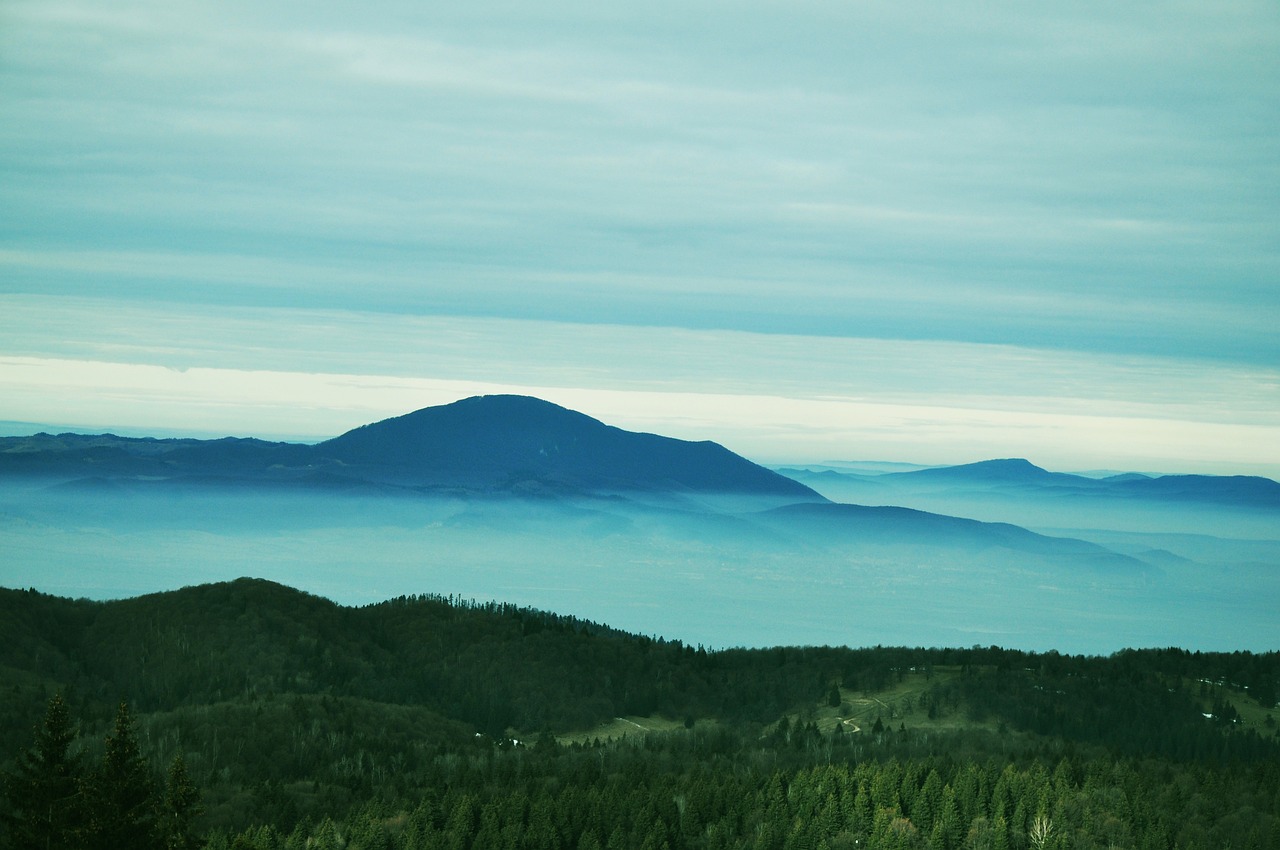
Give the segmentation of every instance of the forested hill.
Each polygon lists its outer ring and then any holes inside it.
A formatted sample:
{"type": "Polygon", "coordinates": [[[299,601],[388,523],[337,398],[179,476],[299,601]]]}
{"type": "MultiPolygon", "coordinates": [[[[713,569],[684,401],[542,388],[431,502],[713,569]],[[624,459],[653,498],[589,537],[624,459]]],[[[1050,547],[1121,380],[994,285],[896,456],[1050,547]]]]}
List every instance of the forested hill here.
{"type": "MultiPolygon", "coordinates": [[[[371,800],[385,806],[362,813],[395,835],[387,812],[411,810],[422,795],[475,785],[475,807],[490,795],[545,793],[544,781],[576,785],[605,782],[606,751],[621,759],[609,737],[649,729],[648,753],[615,763],[632,787],[664,789],[663,818],[673,793],[667,784],[702,763],[706,782],[748,783],[732,792],[765,795],[770,772],[862,759],[904,759],[921,784],[930,770],[952,777],[966,758],[1015,759],[1020,771],[1045,759],[1157,759],[1169,770],[1225,771],[1280,790],[1280,748],[1273,719],[1280,653],[1193,653],[1175,649],[1128,651],[1106,658],[1029,653],[995,647],[961,649],[796,647],[713,651],[519,606],[420,595],[354,609],[268,581],[245,579],[117,601],[69,600],[32,591],[0,589],[0,726],[4,758],[24,751],[52,695],[60,691],[84,733],[89,755],[123,699],[134,712],[143,749],[157,768],[180,754],[207,797],[207,826],[239,830],[261,822],[313,838],[321,817],[338,818],[371,800]],[[513,740],[539,742],[530,752],[561,753],[566,761],[523,761],[513,740]],[[581,762],[564,748],[569,745],[602,750],[581,762]]],[[[714,845],[703,836],[672,841],[677,825],[665,825],[667,847],[745,846],[763,813],[733,815],[742,839],[714,845]]],[[[640,846],[635,834],[654,825],[631,822],[617,846],[640,846]]],[[[434,809],[431,829],[445,829],[454,798],[434,809]]],[[[1006,830],[1025,842],[1035,808],[1006,830]]],[[[453,826],[473,838],[482,822],[469,819],[453,826]]],[[[1280,818],[1267,815],[1259,828],[1274,829],[1280,818]]]]}
{"type": "Polygon", "coordinates": [[[968,689],[963,697],[976,711],[989,712],[1055,735],[1054,717],[1077,717],[1085,738],[1108,738],[1139,710],[1123,700],[1143,700],[1141,726],[1180,720],[1174,706],[1184,706],[1193,720],[1202,720],[1198,704],[1182,689],[1201,680],[1222,684],[1240,699],[1270,708],[1275,702],[1280,653],[1188,653],[1177,649],[1127,652],[1108,658],[1074,657],[1003,649],[801,648],[709,651],[660,638],[628,634],[575,618],[498,603],[480,603],[436,596],[404,597],[357,609],[263,580],[242,579],[106,603],[64,599],[31,591],[0,589],[0,655],[5,683],[27,698],[10,703],[37,707],[52,688],[67,688],[85,706],[126,698],[140,711],[161,711],[222,702],[297,694],[327,695],[422,707],[484,733],[568,731],[620,716],[660,714],[678,718],[717,718],[769,723],[796,705],[823,698],[833,683],[879,690],[903,670],[954,666],[998,690],[968,689]],[[1030,705],[1049,686],[1062,697],[1051,706],[1030,705]],[[1074,693],[1088,694],[1091,706],[1067,707],[1074,693]],[[1115,715],[1091,731],[1086,718],[1115,715]]]}

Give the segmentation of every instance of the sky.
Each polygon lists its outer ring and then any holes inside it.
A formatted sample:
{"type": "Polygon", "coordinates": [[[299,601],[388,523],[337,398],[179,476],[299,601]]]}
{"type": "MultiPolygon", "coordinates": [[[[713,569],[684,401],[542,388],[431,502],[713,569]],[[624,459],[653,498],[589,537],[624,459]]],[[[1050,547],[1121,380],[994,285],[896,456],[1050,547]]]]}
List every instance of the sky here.
{"type": "Polygon", "coordinates": [[[50,429],[318,440],[370,421],[484,392],[532,393],[629,429],[717,441],[761,463],[886,460],[941,464],[1017,455],[1052,469],[1280,474],[1280,6],[1271,0],[1214,3],[594,2],[360,3],[8,0],[0,8],[0,419],[9,434],[50,429]]]}

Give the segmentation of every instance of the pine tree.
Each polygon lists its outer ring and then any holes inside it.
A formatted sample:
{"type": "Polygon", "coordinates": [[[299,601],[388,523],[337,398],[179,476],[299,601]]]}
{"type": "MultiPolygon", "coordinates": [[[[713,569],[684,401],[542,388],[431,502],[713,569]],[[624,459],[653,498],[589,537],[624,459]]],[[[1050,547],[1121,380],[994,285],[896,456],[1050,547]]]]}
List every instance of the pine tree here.
{"type": "Polygon", "coordinates": [[[336,824],[330,817],[326,816],[321,822],[310,845],[318,850],[341,850],[344,844],[336,824]]]}
{"type": "Polygon", "coordinates": [[[553,805],[550,799],[545,796],[540,796],[530,810],[528,830],[526,835],[525,846],[532,848],[557,848],[561,846],[560,838],[556,829],[553,805]]]}
{"type": "Polygon", "coordinates": [[[849,820],[849,829],[856,835],[862,836],[870,833],[873,827],[875,814],[871,798],[865,783],[861,783],[855,797],[853,810],[849,820]]]}
{"type": "Polygon", "coordinates": [[[918,829],[927,833],[931,833],[942,805],[943,790],[944,784],[936,770],[931,768],[922,787],[915,797],[910,807],[910,812],[911,819],[918,829]]]}
{"type": "Polygon", "coordinates": [[[0,813],[9,830],[10,847],[18,848],[45,848],[59,850],[81,847],[85,815],[84,800],[81,791],[81,756],[71,749],[76,733],[63,697],[59,693],[50,700],[43,722],[37,729],[33,747],[18,756],[14,772],[5,777],[4,792],[8,804],[0,813]]]}
{"type": "Polygon", "coordinates": [[[997,814],[994,819],[993,823],[991,844],[992,850],[1009,850],[1010,844],[1008,824],[1002,814],[997,814]]]}
{"type": "Polygon", "coordinates": [[[197,850],[206,843],[192,831],[191,821],[202,812],[199,790],[190,779],[183,759],[179,753],[174,759],[169,769],[161,811],[159,827],[163,838],[163,846],[168,850],[197,850]]]}
{"type": "Polygon", "coordinates": [[[941,804],[934,826],[934,839],[936,844],[944,850],[957,850],[962,844],[966,830],[953,789],[949,784],[943,787],[941,804]]]}
{"type": "Polygon", "coordinates": [[[161,846],[158,836],[154,782],[133,733],[131,716],[127,704],[122,702],[119,707],[112,732],[106,737],[103,764],[89,779],[85,795],[89,804],[89,830],[85,846],[89,848],[147,850],[161,846]]]}

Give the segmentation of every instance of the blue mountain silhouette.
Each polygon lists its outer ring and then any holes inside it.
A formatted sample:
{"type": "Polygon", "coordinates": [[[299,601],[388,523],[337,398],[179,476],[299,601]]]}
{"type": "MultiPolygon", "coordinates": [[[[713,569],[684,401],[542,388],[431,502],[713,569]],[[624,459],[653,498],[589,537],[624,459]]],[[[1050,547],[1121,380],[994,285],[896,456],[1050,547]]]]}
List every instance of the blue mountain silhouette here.
{"type": "Polygon", "coordinates": [[[536,398],[511,394],[474,397],[366,425],[316,445],[270,442],[249,438],[157,440],[97,435],[46,435],[0,440],[0,473],[94,480],[127,479],[190,484],[194,486],[287,484],[341,490],[345,482],[425,490],[438,489],[523,494],[658,492],[766,496],[776,501],[826,501],[806,486],[750,461],[711,441],[693,442],[612,427],[588,416],[536,398]]]}
{"type": "Polygon", "coordinates": [[[313,447],[316,460],[339,465],[360,478],[397,484],[500,488],[535,482],[550,487],[593,491],[666,490],[686,492],[764,494],[802,501],[825,501],[810,488],[751,462],[712,441],[692,442],[652,434],[632,432],[608,425],[586,415],[536,398],[514,395],[478,396],[363,426],[313,447]]]}

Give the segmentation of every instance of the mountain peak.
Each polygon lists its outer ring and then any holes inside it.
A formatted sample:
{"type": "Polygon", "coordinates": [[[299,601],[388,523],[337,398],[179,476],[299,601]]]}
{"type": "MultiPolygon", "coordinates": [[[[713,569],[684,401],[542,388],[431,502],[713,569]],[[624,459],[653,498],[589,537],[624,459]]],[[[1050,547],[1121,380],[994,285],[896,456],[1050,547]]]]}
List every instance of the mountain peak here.
{"type": "Polygon", "coordinates": [[[192,486],[261,484],[391,487],[394,491],[450,492],[458,494],[607,495],[647,493],[662,500],[727,496],[771,503],[826,501],[808,487],[758,465],[711,441],[693,442],[658,435],[626,431],[543,399],[520,395],[488,395],[471,397],[368,424],[316,445],[271,443],[249,438],[162,441],[101,436],[31,437],[0,447],[0,471],[65,480],[108,479],[133,482],[183,482],[192,486]]]}
{"type": "Polygon", "coordinates": [[[1001,474],[1019,476],[1049,474],[1047,470],[1032,463],[1024,458],[1004,458],[982,461],[968,465],[971,469],[983,471],[993,474],[1001,474]]]}
{"type": "Polygon", "coordinates": [[[1045,480],[1053,477],[1057,474],[1044,469],[1023,458],[1004,458],[987,460],[966,464],[925,469],[898,474],[918,479],[930,479],[963,481],[1012,482],[1045,480]]]}
{"type": "Polygon", "coordinates": [[[538,398],[516,395],[490,395],[472,397],[365,425],[316,446],[318,455],[369,478],[395,484],[463,487],[482,490],[653,491],[750,494],[821,502],[822,498],[808,488],[749,461],[712,442],[695,442],[619,429],[584,414],[538,398]]]}
{"type": "Polygon", "coordinates": [[[486,395],[471,397],[443,405],[424,408],[399,416],[360,426],[320,445],[323,449],[339,451],[345,458],[386,463],[388,452],[421,449],[423,440],[457,440],[478,443],[500,436],[510,439],[518,429],[528,435],[549,430],[607,428],[604,424],[588,416],[534,397],[517,395],[486,395]]]}

